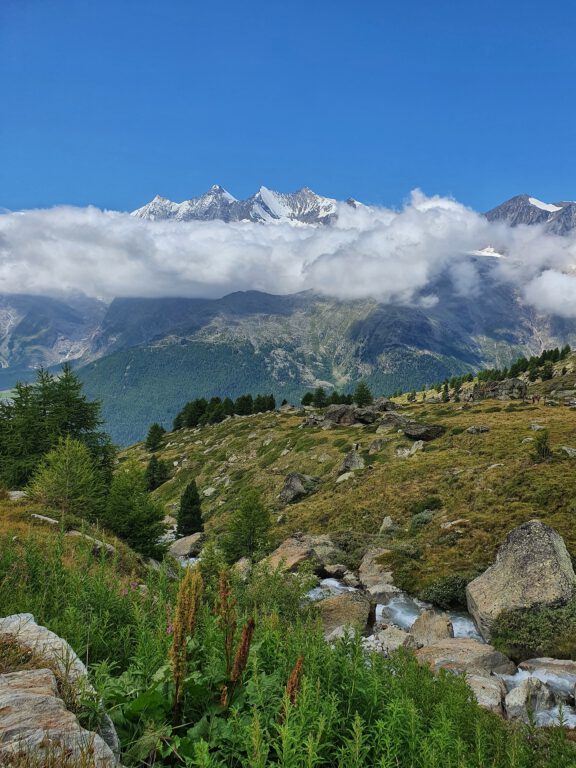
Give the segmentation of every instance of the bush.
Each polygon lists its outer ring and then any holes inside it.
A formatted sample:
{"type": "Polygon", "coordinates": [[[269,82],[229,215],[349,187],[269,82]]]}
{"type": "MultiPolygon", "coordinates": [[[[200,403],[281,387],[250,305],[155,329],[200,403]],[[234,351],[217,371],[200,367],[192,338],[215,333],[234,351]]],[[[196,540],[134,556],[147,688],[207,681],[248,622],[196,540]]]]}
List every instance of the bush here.
{"type": "Polygon", "coordinates": [[[443,505],[443,502],[441,498],[436,496],[430,496],[413,504],[410,508],[410,514],[415,515],[425,511],[433,511],[441,509],[443,505]]]}
{"type": "Polygon", "coordinates": [[[553,456],[549,443],[549,437],[547,429],[538,432],[537,436],[534,443],[534,449],[532,456],[534,462],[539,463],[547,462],[552,460],[553,456]]]}
{"type": "Polygon", "coordinates": [[[439,579],[423,589],[420,595],[421,599],[431,603],[445,610],[467,610],[466,592],[465,592],[467,584],[471,581],[474,576],[453,575],[439,579]]]}
{"type": "Polygon", "coordinates": [[[576,658],[576,599],[561,607],[511,611],[503,614],[496,620],[492,629],[492,643],[500,650],[518,662],[527,658],[544,657],[563,658],[567,659],[576,658]]]}
{"type": "Polygon", "coordinates": [[[264,555],[269,543],[268,539],[271,525],[269,512],[264,506],[257,491],[251,490],[245,492],[240,501],[238,508],[233,512],[228,529],[223,539],[223,549],[229,563],[233,563],[243,557],[247,557],[252,560],[258,559],[264,555]]]}
{"type": "Polygon", "coordinates": [[[434,511],[433,513],[430,509],[417,513],[412,517],[411,522],[411,527],[416,528],[423,527],[431,522],[434,516],[434,511]]]}

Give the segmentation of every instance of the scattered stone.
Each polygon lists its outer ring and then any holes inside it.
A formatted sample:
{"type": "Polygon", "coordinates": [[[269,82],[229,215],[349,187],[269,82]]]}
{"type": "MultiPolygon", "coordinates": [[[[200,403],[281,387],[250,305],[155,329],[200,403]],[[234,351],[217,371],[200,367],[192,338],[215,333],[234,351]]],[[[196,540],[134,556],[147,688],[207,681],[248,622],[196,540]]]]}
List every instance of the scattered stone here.
{"type": "Polygon", "coordinates": [[[213,487],[209,487],[205,489],[204,489],[202,493],[204,494],[202,495],[208,498],[212,497],[213,495],[217,493],[217,489],[213,487]]]}
{"type": "Polygon", "coordinates": [[[346,456],[339,470],[339,474],[343,474],[352,471],[363,469],[365,465],[364,457],[356,450],[351,450],[346,456]]]}
{"type": "Polygon", "coordinates": [[[470,426],[470,427],[466,429],[466,432],[470,434],[478,434],[485,433],[490,431],[490,427],[483,425],[479,425],[477,426],[470,426]]]}
{"type": "Polygon", "coordinates": [[[446,429],[443,425],[425,424],[421,424],[417,422],[410,422],[403,427],[403,433],[409,438],[418,441],[430,441],[439,438],[445,433],[446,429]]]}
{"type": "Polygon", "coordinates": [[[532,677],[523,681],[506,695],[504,704],[506,713],[509,718],[518,719],[528,723],[532,713],[536,713],[550,707],[554,701],[553,695],[543,683],[536,678],[532,677]]]}
{"type": "Polygon", "coordinates": [[[441,523],[440,528],[444,530],[450,530],[450,529],[460,525],[469,525],[469,520],[462,518],[460,518],[455,520],[441,523]]]}
{"type": "Polygon", "coordinates": [[[295,472],[292,472],[285,477],[284,485],[278,497],[283,504],[287,504],[295,502],[313,493],[317,488],[320,482],[319,478],[310,476],[295,472]]]}
{"type": "Polygon", "coordinates": [[[576,448],[571,447],[567,446],[561,446],[561,450],[570,458],[576,458],[576,448]]]}
{"type": "Polygon", "coordinates": [[[328,454],[327,453],[323,453],[319,455],[317,459],[318,463],[323,464],[324,464],[330,461],[332,457],[328,454]]]}
{"type": "Polygon", "coordinates": [[[371,442],[369,449],[369,455],[372,455],[381,451],[382,447],[386,444],[386,440],[382,439],[376,439],[371,442]]]}
{"type": "Polygon", "coordinates": [[[419,649],[415,654],[421,663],[426,664],[435,672],[445,669],[455,672],[472,672],[478,674],[514,674],[516,670],[514,663],[492,646],[470,638],[449,638],[419,649]]]}
{"type": "Polygon", "coordinates": [[[541,431],[545,429],[546,428],[542,425],[537,423],[532,423],[530,426],[531,431],[541,431]]]}
{"type": "Polygon", "coordinates": [[[506,688],[500,679],[494,676],[490,676],[473,674],[467,674],[466,680],[474,695],[479,706],[496,714],[502,716],[503,714],[503,700],[506,694],[506,688]]]}
{"type": "Polygon", "coordinates": [[[438,613],[432,610],[426,610],[421,613],[412,626],[410,631],[418,647],[431,645],[437,642],[454,637],[454,633],[452,623],[446,613],[438,613]]]}
{"type": "Polygon", "coordinates": [[[367,628],[372,611],[372,604],[369,597],[359,592],[343,592],[343,593],[329,597],[317,603],[324,630],[325,636],[330,636],[335,630],[349,626],[358,629],[362,632],[367,628]]]}
{"type": "Polygon", "coordinates": [[[412,456],[416,453],[424,450],[424,440],[418,440],[409,448],[401,447],[396,449],[396,455],[401,458],[408,458],[412,456]]]}
{"type": "Polygon", "coordinates": [[[378,562],[379,559],[386,555],[390,554],[390,550],[383,548],[375,548],[367,551],[360,564],[359,571],[359,579],[371,596],[379,602],[386,603],[395,594],[400,591],[393,583],[393,574],[389,567],[378,562]]]}
{"type": "Polygon", "coordinates": [[[412,632],[408,632],[393,624],[390,624],[380,629],[374,634],[364,639],[362,643],[365,650],[369,652],[376,652],[388,656],[395,651],[402,647],[413,649],[418,648],[412,632]]]}
{"type": "Polygon", "coordinates": [[[21,490],[11,490],[13,491],[8,491],[8,496],[9,500],[14,501],[22,500],[22,499],[26,498],[26,492],[21,490]]]}
{"type": "Polygon", "coordinates": [[[40,522],[49,524],[50,525],[59,525],[59,521],[53,518],[48,517],[40,514],[35,513],[31,513],[30,517],[40,522]]]}
{"type": "Polygon", "coordinates": [[[393,520],[390,515],[386,515],[382,521],[379,531],[379,533],[384,533],[382,532],[388,531],[396,527],[393,520]]]}
{"type": "Polygon", "coordinates": [[[484,638],[489,640],[492,625],[502,612],[518,609],[532,609],[546,606],[551,607],[566,603],[572,596],[576,587],[576,578],[568,552],[561,536],[553,529],[537,520],[532,520],[514,529],[498,551],[495,564],[466,586],[468,608],[484,638]]]}
{"type": "Polygon", "coordinates": [[[532,443],[536,440],[534,438],[528,437],[526,438],[524,438],[521,442],[521,444],[527,444],[532,443]]]}
{"type": "Polygon", "coordinates": [[[171,544],[168,550],[169,554],[176,558],[184,558],[197,557],[200,553],[206,538],[206,535],[202,532],[198,532],[187,536],[183,537],[176,540],[171,544]]]}
{"type": "Polygon", "coordinates": [[[290,452],[290,450],[286,448],[281,451],[280,456],[283,457],[289,454],[290,452]]]}
{"type": "Polygon", "coordinates": [[[487,468],[487,470],[491,470],[504,466],[504,464],[502,463],[496,463],[489,465],[487,468]]]}
{"type": "Polygon", "coordinates": [[[345,472],[338,477],[335,482],[338,484],[348,480],[352,478],[353,476],[353,472],[345,472]]]}
{"type": "Polygon", "coordinates": [[[242,582],[246,582],[249,577],[252,569],[252,563],[250,559],[246,557],[243,557],[235,563],[232,567],[233,572],[237,575],[242,582]]]}
{"type": "Polygon", "coordinates": [[[114,546],[108,543],[103,542],[100,540],[76,530],[71,530],[66,533],[65,536],[72,537],[81,538],[91,543],[94,556],[98,557],[103,553],[110,558],[112,556],[117,552],[114,546]]]}

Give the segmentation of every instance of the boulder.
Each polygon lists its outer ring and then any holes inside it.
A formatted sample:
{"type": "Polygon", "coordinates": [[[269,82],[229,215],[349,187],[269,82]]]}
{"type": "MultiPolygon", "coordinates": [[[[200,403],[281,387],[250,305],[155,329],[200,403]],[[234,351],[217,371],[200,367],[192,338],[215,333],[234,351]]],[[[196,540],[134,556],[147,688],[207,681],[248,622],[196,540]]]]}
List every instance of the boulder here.
{"type": "Polygon", "coordinates": [[[471,399],[475,401],[490,399],[498,399],[502,400],[517,399],[523,399],[526,397],[528,388],[527,383],[517,378],[511,378],[500,381],[493,381],[477,383],[472,387],[471,399]]]}
{"type": "Polygon", "coordinates": [[[341,404],[335,404],[328,406],[324,414],[324,420],[336,424],[349,426],[356,423],[355,408],[353,405],[341,404]]]}
{"type": "Polygon", "coordinates": [[[532,609],[546,606],[551,607],[566,603],[573,596],[576,585],[576,577],[564,541],[558,533],[538,520],[533,520],[523,524],[512,531],[498,551],[495,563],[466,587],[468,608],[484,638],[489,639],[493,623],[503,612],[518,609],[532,609]]]}
{"type": "Polygon", "coordinates": [[[317,603],[318,608],[323,626],[325,636],[329,637],[336,630],[350,626],[362,632],[366,630],[373,612],[370,598],[359,592],[343,592],[343,593],[329,597],[317,603]]]}
{"type": "Polygon", "coordinates": [[[546,429],[547,428],[538,423],[532,423],[530,426],[530,430],[533,431],[541,431],[546,429]]]}
{"type": "Polygon", "coordinates": [[[183,537],[174,541],[169,548],[169,554],[176,558],[183,558],[196,557],[199,555],[206,538],[205,534],[202,532],[199,532],[183,537]]]}
{"type": "Polygon", "coordinates": [[[391,516],[388,515],[383,518],[379,531],[379,533],[383,533],[391,530],[396,527],[394,522],[391,516]]]}
{"type": "Polygon", "coordinates": [[[492,674],[513,674],[516,670],[514,663],[492,646],[470,638],[449,638],[424,647],[417,651],[416,655],[420,663],[426,664],[434,671],[446,669],[456,672],[470,672],[481,675],[492,674]]]}
{"type": "Polygon", "coordinates": [[[409,422],[402,428],[406,437],[416,441],[430,441],[439,438],[445,433],[446,429],[443,425],[436,424],[423,424],[416,422],[409,422]]]}
{"type": "Polygon", "coordinates": [[[476,426],[471,426],[466,429],[466,432],[470,434],[477,434],[486,433],[490,431],[489,427],[485,425],[480,425],[476,426]]]}
{"type": "Polygon", "coordinates": [[[481,675],[475,674],[467,674],[466,680],[474,695],[479,706],[498,715],[503,715],[503,700],[506,694],[506,688],[500,679],[494,676],[481,675]]]}
{"type": "Polygon", "coordinates": [[[402,647],[406,648],[415,649],[417,645],[411,632],[408,632],[393,624],[390,624],[380,629],[374,634],[368,637],[363,640],[363,646],[366,651],[380,653],[387,656],[402,647]]]}
{"type": "Polygon", "coordinates": [[[519,664],[519,668],[524,671],[529,673],[543,682],[560,698],[566,699],[573,696],[576,685],[576,661],[543,657],[523,661],[519,664]]]}
{"type": "Polygon", "coordinates": [[[394,402],[384,397],[380,397],[375,399],[371,407],[378,412],[386,412],[393,411],[397,410],[399,406],[394,402]]]}
{"type": "Polygon", "coordinates": [[[369,447],[369,454],[372,455],[381,451],[382,447],[386,444],[386,440],[382,439],[374,439],[371,443],[369,447]]]}
{"type": "Polygon", "coordinates": [[[396,449],[396,455],[400,458],[408,458],[412,456],[416,453],[424,450],[424,440],[419,440],[414,442],[410,448],[401,447],[396,449]]]}
{"type": "Polygon", "coordinates": [[[250,575],[252,568],[252,563],[249,558],[244,557],[239,560],[232,566],[232,570],[238,577],[242,582],[246,582],[250,575]]]}
{"type": "Polygon", "coordinates": [[[281,567],[284,571],[295,571],[302,563],[307,562],[311,563],[314,570],[324,575],[326,566],[342,554],[335,546],[328,535],[305,535],[301,533],[297,533],[283,542],[266,559],[267,564],[274,569],[281,567]]]}
{"type": "Polygon", "coordinates": [[[379,558],[384,556],[390,554],[390,550],[383,548],[374,548],[367,551],[362,560],[359,567],[359,580],[366,589],[370,596],[379,602],[386,603],[395,594],[400,591],[393,583],[393,574],[389,567],[378,562],[379,558]]]}
{"type": "Polygon", "coordinates": [[[419,647],[428,646],[440,641],[454,637],[454,633],[452,623],[447,614],[441,613],[437,613],[432,610],[426,610],[421,613],[412,626],[410,631],[419,647]]]}
{"type": "Polygon", "coordinates": [[[25,491],[18,490],[14,490],[12,491],[8,491],[8,496],[9,500],[14,501],[18,501],[24,499],[27,495],[25,491]]]}
{"type": "Polygon", "coordinates": [[[398,430],[408,423],[408,419],[400,414],[390,412],[385,414],[379,419],[377,430],[376,429],[377,434],[386,434],[398,430]]]}
{"type": "Polygon", "coordinates": [[[102,737],[81,727],[75,715],[67,709],[65,703],[59,696],[57,683],[54,673],[48,669],[31,669],[0,675],[0,763],[8,765],[12,764],[33,765],[39,767],[56,765],[85,765],[94,768],[113,768],[118,765],[117,757],[102,737]]]}
{"type": "Polygon", "coordinates": [[[338,477],[335,482],[339,484],[353,478],[353,472],[345,472],[338,477]]]}
{"type": "Polygon", "coordinates": [[[364,459],[360,453],[356,450],[351,450],[346,456],[339,470],[339,474],[344,474],[348,472],[363,469],[365,465],[364,459]]]}
{"type": "Polygon", "coordinates": [[[567,446],[561,446],[561,449],[568,458],[576,458],[576,448],[571,447],[567,446]]]}
{"type": "Polygon", "coordinates": [[[317,488],[320,482],[319,478],[295,472],[292,472],[286,476],[283,487],[278,498],[284,504],[292,503],[313,493],[317,488]]]}
{"type": "Polygon", "coordinates": [[[528,723],[530,720],[531,715],[548,708],[552,706],[554,702],[553,694],[548,689],[541,681],[536,678],[531,677],[522,681],[518,686],[514,688],[506,695],[504,704],[506,713],[508,718],[521,720],[528,723]]]}
{"type": "Polygon", "coordinates": [[[366,425],[374,423],[379,415],[375,408],[371,407],[359,407],[354,409],[354,415],[355,423],[365,424],[366,425]]]}

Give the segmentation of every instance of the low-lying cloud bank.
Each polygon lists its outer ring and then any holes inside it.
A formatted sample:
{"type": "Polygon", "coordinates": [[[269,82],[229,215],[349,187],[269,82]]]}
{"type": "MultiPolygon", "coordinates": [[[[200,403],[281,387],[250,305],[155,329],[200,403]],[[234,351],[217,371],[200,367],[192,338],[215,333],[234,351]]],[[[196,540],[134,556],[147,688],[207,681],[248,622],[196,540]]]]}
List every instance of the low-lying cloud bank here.
{"type": "Polygon", "coordinates": [[[343,298],[373,297],[384,302],[414,302],[441,273],[449,271],[456,292],[473,297],[479,292],[478,272],[469,254],[490,247],[507,255],[502,260],[487,255],[500,279],[518,284],[528,302],[540,310],[576,318],[576,236],[560,237],[545,234],[540,227],[511,228],[490,222],[452,199],[426,196],[416,190],[402,210],[341,206],[337,222],[329,226],[313,227],[283,223],[268,224],[208,222],[148,222],[124,214],[89,208],[60,207],[0,215],[0,293],[30,293],[56,296],[75,291],[106,299],[118,296],[220,296],[236,290],[255,289],[275,293],[289,293],[310,289],[343,298]]]}

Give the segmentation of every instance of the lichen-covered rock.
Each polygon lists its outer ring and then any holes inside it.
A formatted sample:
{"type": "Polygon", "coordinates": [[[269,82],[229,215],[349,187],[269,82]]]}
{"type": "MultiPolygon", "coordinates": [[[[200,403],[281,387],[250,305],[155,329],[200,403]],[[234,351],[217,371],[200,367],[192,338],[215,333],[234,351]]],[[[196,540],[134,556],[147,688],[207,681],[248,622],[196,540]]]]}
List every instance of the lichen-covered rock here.
{"type": "Polygon", "coordinates": [[[550,527],[537,520],[532,520],[516,528],[509,534],[497,553],[496,562],[481,575],[468,584],[466,591],[468,608],[484,638],[489,639],[494,621],[505,611],[556,606],[567,602],[572,596],[576,587],[576,578],[568,552],[561,536],[550,527]]]}
{"type": "Polygon", "coordinates": [[[431,441],[440,437],[445,433],[446,429],[443,425],[435,424],[423,424],[416,422],[409,422],[403,426],[403,431],[406,437],[416,441],[422,440],[425,441],[431,441]]]}
{"type": "Polygon", "coordinates": [[[339,470],[339,474],[344,474],[348,472],[363,469],[365,465],[364,457],[356,450],[351,450],[346,456],[339,470]]]}
{"type": "Polygon", "coordinates": [[[492,646],[470,638],[449,638],[422,648],[415,653],[420,663],[427,664],[434,671],[444,668],[456,672],[470,672],[478,674],[512,674],[516,671],[516,667],[512,661],[492,646]]]}
{"type": "Polygon", "coordinates": [[[67,709],[58,692],[57,682],[54,673],[48,669],[33,669],[0,675],[0,763],[7,766],[17,759],[40,768],[57,764],[64,766],[81,765],[87,768],[115,768],[118,764],[116,757],[110,748],[100,736],[81,727],[75,715],[67,709]]]}
{"type": "Polygon", "coordinates": [[[317,488],[320,482],[319,478],[295,472],[291,472],[285,479],[283,487],[278,497],[281,503],[286,504],[295,502],[313,493],[317,488]]]}
{"type": "Polygon", "coordinates": [[[334,638],[334,631],[349,626],[363,632],[367,627],[373,611],[371,601],[369,597],[359,592],[345,592],[327,598],[317,603],[324,631],[325,636],[334,638]]]}
{"type": "Polygon", "coordinates": [[[479,706],[498,715],[503,715],[503,701],[506,694],[506,688],[500,679],[495,676],[468,674],[466,680],[474,695],[479,706]]]}
{"type": "Polygon", "coordinates": [[[447,614],[438,613],[432,610],[426,610],[421,613],[412,626],[410,630],[418,646],[423,647],[453,637],[454,633],[452,623],[447,614]]]}
{"type": "Polygon", "coordinates": [[[286,571],[294,571],[305,562],[309,562],[315,571],[325,573],[325,566],[342,554],[334,544],[327,534],[311,535],[306,535],[302,533],[296,533],[278,545],[280,546],[265,559],[268,565],[274,569],[281,568],[286,571]]]}

